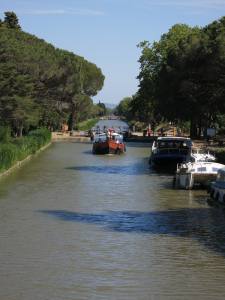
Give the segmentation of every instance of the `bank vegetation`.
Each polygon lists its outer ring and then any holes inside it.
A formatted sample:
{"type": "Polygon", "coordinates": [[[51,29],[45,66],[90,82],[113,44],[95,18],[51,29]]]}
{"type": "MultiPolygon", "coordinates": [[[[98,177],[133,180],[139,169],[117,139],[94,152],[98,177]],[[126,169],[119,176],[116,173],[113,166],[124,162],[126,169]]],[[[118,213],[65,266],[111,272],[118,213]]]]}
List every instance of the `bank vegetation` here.
{"type": "Polygon", "coordinates": [[[225,81],[225,16],[220,19],[215,21],[204,27],[191,27],[185,24],[176,24],[166,33],[159,40],[152,43],[145,41],[141,42],[138,46],[141,50],[141,54],[139,59],[140,67],[140,72],[138,76],[139,86],[137,93],[131,97],[123,99],[117,108],[118,113],[121,114],[132,123],[139,122],[148,126],[149,123],[153,129],[161,123],[167,123],[186,129],[192,137],[199,137],[203,135],[207,128],[216,128],[218,133],[225,134],[225,81]]]}

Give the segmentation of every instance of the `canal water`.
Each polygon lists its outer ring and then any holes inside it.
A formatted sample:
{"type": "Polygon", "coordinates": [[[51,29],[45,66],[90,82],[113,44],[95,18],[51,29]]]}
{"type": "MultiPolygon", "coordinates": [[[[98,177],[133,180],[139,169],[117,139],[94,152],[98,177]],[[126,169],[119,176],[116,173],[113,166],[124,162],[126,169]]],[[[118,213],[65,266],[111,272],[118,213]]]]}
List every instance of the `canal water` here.
{"type": "Polygon", "coordinates": [[[207,195],[205,191],[185,191],[172,189],[172,175],[154,173],[148,166],[149,146],[140,144],[127,144],[127,154],[116,156],[96,156],[91,154],[91,144],[67,143],[55,143],[14,173],[0,181],[0,300],[38,300],[127,299],[131,300],[168,299],[225,299],[225,214],[222,209],[210,207],[207,203],[207,195]]]}

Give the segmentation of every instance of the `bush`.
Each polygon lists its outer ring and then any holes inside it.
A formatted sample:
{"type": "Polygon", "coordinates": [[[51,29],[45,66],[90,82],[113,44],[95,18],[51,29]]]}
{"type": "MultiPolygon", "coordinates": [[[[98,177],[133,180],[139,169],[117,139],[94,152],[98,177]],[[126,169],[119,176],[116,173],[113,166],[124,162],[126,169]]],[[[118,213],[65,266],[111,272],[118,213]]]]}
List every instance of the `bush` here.
{"type": "Polygon", "coordinates": [[[11,139],[11,131],[9,127],[0,126],[0,142],[4,143],[8,143],[11,139]]]}
{"type": "Polygon", "coordinates": [[[28,156],[35,153],[38,150],[43,146],[50,142],[51,138],[51,134],[47,129],[43,128],[33,131],[31,131],[27,136],[13,140],[12,142],[4,143],[0,144],[0,171],[3,171],[8,169],[15,164],[15,163],[24,159],[28,156]]]}
{"type": "Polygon", "coordinates": [[[12,166],[17,160],[17,158],[19,153],[19,149],[14,145],[10,143],[6,143],[8,144],[2,144],[0,147],[0,170],[2,171],[6,170],[12,166]]]}

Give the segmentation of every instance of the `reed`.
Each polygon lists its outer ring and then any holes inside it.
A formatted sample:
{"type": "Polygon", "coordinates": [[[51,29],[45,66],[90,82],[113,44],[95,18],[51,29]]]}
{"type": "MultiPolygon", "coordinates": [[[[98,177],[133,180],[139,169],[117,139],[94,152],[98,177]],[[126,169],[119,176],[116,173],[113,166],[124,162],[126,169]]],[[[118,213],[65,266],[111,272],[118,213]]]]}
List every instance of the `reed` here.
{"type": "Polygon", "coordinates": [[[35,154],[39,149],[51,141],[51,134],[47,129],[43,128],[29,132],[27,136],[19,138],[12,139],[9,141],[5,141],[7,142],[2,141],[0,145],[0,172],[2,172],[8,169],[18,162],[24,159],[28,156],[32,154],[35,154]]]}

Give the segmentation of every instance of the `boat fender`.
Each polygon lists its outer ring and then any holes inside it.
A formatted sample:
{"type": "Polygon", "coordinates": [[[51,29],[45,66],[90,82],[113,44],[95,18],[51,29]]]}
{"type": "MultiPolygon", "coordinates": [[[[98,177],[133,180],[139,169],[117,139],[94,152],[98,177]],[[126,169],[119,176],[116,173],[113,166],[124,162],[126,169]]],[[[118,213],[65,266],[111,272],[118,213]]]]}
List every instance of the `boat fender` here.
{"type": "Polygon", "coordinates": [[[225,205],[225,195],[223,195],[223,202],[225,205]]]}

